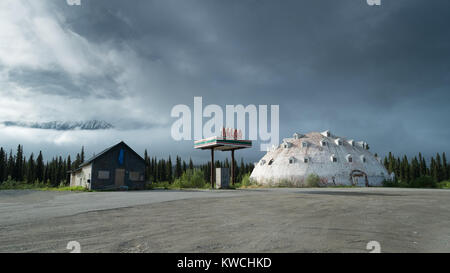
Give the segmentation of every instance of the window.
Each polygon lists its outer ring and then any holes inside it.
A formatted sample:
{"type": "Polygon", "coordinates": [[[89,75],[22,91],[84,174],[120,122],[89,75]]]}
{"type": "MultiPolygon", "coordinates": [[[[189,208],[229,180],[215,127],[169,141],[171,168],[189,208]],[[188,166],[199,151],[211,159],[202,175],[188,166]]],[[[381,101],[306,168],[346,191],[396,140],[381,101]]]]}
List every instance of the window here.
{"type": "Polygon", "coordinates": [[[309,161],[309,159],[305,157],[303,160],[304,163],[308,163],[309,161]]]}
{"type": "Polygon", "coordinates": [[[330,158],[332,162],[337,162],[337,159],[335,155],[333,154],[330,158]]]}
{"type": "Polygon", "coordinates": [[[361,158],[361,160],[364,164],[366,161],[366,160],[365,156],[362,155],[361,158]]]}
{"type": "Polygon", "coordinates": [[[292,157],[290,158],[289,159],[289,164],[293,164],[295,161],[296,160],[292,157]]]}
{"type": "Polygon", "coordinates": [[[110,177],[110,172],[108,171],[98,171],[98,179],[109,179],[110,177]]]}
{"type": "Polygon", "coordinates": [[[308,142],[304,141],[301,143],[302,147],[306,148],[307,146],[308,148],[308,142]]]}
{"type": "Polygon", "coordinates": [[[261,160],[260,164],[261,166],[265,164],[267,162],[265,160],[261,160]]]}
{"type": "Polygon", "coordinates": [[[290,148],[292,144],[289,142],[283,142],[282,147],[285,148],[290,148]]]}
{"type": "Polygon", "coordinates": [[[352,163],[352,157],[349,153],[346,157],[347,161],[350,163],[352,163]]]}
{"type": "Polygon", "coordinates": [[[140,173],[138,172],[130,172],[129,175],[129,179],[132,181],[140,181],[140,173]]]}
{"type": "Polygon", "coordinates": [[[272,165],[272,164],[274,161],[275,160],[271,159],[268,164],[268,165],[272,165]]]}
{"type": "Polygon", "coordinates": [[[349,140],[348,142],[351,146],[355,146],[355,141],[353,140],[349,140]]]}
{"type": "Polygon", "coordinates": [[[335,141],[336,145],[340,146],[343,145],[343,141],[340,139],[336,139],[335,141]]]}
{"type": "Polygon", "coordinates": [[[324,140],[322,140],[320,144],[322,145],[320,146],[324,146],[322,147],[327,146],[327,142],[324,140]]]}

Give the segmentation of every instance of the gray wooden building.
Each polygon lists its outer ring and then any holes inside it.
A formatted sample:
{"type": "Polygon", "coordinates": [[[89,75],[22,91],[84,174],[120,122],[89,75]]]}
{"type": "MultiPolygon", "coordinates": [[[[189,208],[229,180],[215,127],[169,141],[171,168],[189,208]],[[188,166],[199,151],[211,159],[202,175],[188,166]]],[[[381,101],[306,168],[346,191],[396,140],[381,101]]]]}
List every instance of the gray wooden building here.
{"type": "Polygon", "coordinates": [[[70,186],[82,186],[92,190],[105,189],[116,189],[120,188],[137,189],[143,189],[145,186],[145,160],[126,144],[123,141],[94,156],[79,166],[79,168],[70,172],[70,186]]]}

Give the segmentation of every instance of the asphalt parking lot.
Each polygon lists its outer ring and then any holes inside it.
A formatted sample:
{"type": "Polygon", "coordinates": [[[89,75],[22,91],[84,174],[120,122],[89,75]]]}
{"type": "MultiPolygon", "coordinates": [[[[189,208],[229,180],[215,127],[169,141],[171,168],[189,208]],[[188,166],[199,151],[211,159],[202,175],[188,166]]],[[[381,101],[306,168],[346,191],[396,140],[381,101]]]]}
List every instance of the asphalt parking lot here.
{"type": "Polygon", "coordinates": [[[366,247],[369,241],[378,241],[382,252],[450,252],[450,191],[383,188],[337,188],[299,189],[278,188],[272,189],[238,190],[147,191],[113,192],[85,192],[81,193],[37,191],[0,191],[0,252],[70,252],[66,248],[69,241],[80,242],[82,252],[369,252],[366,247]]]}

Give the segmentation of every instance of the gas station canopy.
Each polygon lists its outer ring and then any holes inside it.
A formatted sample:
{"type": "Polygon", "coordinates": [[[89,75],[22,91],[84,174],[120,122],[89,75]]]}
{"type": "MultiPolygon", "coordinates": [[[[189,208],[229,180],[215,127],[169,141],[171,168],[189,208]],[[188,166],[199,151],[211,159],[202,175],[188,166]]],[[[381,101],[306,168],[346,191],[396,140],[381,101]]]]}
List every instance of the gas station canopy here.
{"type": "Polygon", "coordinates": [[[246,140],[228,139],[225,137],[218,136],[214,136],[206,139],[198,140],[194,142],[194,148],[196,149],[200,149],[204,150],[207,149],[211,149],[225,151],[235,150],[247,148],[251,148],[252,146],[252,141],[250,140],[246,140]]]}

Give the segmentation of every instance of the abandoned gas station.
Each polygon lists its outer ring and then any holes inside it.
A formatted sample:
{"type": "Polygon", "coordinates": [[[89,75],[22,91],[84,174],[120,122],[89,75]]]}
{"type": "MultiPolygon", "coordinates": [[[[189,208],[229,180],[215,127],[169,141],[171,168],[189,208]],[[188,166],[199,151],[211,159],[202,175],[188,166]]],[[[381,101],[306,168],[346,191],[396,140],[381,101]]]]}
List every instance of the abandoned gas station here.
{"type": "Polygon", "coordinates": [[[229,177],[231,173],[231,182],[233,186],[236,182],[235,173],[235,151],[238,150],[252,147],[252,141],[242,139],[242,131],[240,130],[228,128],[222,128],[222,136],[214,136],[209,138],[198,140],[194,142],[194,149],[209,150],[211,151],[211,171],[210,182],[212,188],[228,188],[230,180],[229,177]],[[226,168],[215,168],[214,163],[214,154],[215,150],[222,151],[231,151],[231,171],[226,168]],[[216,181],[218,182],[216,185],[216,181]]]}

